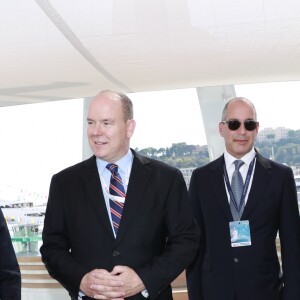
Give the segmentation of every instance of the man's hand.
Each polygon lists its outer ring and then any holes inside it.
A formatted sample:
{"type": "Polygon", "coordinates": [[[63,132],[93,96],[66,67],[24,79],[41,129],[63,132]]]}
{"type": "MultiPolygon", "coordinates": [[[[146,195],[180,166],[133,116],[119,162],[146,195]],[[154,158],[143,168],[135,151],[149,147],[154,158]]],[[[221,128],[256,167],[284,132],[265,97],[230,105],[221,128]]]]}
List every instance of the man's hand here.
{"type": "MultiPolygon", "coordinates": [[[[122,290],[126,292],[124,297],[125,298],[136,295],[145,289],[145,287],[142,281],[135,271],[132,269],[128,267],[124,266],[115,266],[111,273],[113,275],[114,275],[116,280],[118,280],[123,283],[122,290]]],[[[112,299],[115,300],[117,299],[112,299]]]]}
{"type": "Polygon", "coordinates": [[[105,299],[124,300],[125,293],[124,284],[121,279],[115,276],[107,271],[103,269],[95,269],[85,275],[82,279],[80,286],[80,291],[86,295],[92,298],[99,299],[105,299]]]}

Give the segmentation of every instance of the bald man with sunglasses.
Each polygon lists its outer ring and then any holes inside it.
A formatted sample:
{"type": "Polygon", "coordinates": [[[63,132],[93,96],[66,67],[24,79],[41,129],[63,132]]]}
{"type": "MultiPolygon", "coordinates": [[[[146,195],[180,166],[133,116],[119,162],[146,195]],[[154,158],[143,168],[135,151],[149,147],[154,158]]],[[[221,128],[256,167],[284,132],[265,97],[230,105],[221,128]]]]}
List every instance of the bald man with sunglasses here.
{"type": "Polygon", "coordinates": [[[189,300],[300,300],[300,222],[294,177],[291,168],[262,157],[254,148],[254,142],[258,132],[259,125],[254,105],[247,99],[239,97],[231,100],[225,105],[219,125],[219,131],[225,142],[225,150],[224,155],[203,167],[198,168],[194,171],[191,179],[189,193],[195,215],[201,229],[202,239],[197,258],[187,271],[187,277],[189,300]],[[280,239],[282,267],[279,261],[276,246],[276,238],[278,234],[280,239]]]}

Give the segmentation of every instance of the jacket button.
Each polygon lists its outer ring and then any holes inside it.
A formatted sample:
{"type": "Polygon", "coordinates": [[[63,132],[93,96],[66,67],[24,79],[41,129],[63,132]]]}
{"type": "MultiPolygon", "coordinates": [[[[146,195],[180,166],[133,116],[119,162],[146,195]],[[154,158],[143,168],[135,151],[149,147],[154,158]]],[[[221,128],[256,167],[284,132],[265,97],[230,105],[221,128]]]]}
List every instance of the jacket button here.
{"type": "Polygon", "coordinates": [[[122,253],[120,253],[117,251],[113,251],[112,255],[115,257],[121,254],[122,253]]]}
{"type": "Polygon", "coordinates": [[[234,262],[237,263],[239,262],[238,258],[234,258],[234,262]]]}

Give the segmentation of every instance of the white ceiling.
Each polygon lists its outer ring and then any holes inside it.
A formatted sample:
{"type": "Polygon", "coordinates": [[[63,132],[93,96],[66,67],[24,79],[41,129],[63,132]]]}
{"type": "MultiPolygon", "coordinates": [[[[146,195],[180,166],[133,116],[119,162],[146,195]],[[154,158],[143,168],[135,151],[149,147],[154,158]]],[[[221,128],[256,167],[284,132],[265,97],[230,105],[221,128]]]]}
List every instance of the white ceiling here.
{"type": "Polygon", "coordinates": [[[11,0],[0,2],[0,106],[86,97],[108,88],[132,92],[219,85],[280,81],[300,80],[300,0],[128,0],[11,0]]]}

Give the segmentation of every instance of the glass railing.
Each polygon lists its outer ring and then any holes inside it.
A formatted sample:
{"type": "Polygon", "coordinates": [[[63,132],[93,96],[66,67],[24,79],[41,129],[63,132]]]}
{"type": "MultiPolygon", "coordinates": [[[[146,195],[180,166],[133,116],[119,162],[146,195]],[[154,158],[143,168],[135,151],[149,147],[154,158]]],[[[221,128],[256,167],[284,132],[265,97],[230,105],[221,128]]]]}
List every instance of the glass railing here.
{"type": "Polygon", "coordinates": [[[35,256],[40,255],[39,248],[41,246],[42,240],[41,232],[39,229],[39,225],[37,224],[20,224],[18,225],[12,226],[12,230],[11,237],[14,249],[17,256],[35,256]]]}

